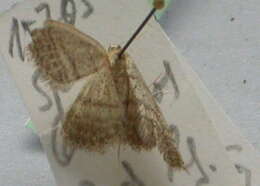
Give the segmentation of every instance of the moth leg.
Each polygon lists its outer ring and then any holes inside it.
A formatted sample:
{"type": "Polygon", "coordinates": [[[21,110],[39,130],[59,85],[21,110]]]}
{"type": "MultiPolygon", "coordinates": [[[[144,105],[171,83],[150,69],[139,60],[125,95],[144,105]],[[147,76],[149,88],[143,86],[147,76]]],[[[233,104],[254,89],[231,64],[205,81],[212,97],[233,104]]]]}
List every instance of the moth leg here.
{"type": "Polygon", "coordinates": [[[151,83],[150,83],[148,87],[149,87],[150,90],[154,85],[154,84],[158,84],[160,79],[162,78],[163,73],[160,73],[160,75],[156,77],[154,81],[151,83]]]}

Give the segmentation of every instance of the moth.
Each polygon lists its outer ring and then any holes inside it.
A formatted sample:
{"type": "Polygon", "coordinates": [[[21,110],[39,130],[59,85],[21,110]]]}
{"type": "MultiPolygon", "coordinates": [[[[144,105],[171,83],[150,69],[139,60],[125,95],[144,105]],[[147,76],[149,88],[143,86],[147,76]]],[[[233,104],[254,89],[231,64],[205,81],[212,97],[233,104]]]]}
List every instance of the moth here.
{"type": "Polygon", "coordinates": [[[170,130],[162,113],[153,96],[142,77],[133,60],[128,54],[124,54],[120,59],[118,55],[121,50],[121,46],[110,46],[107,51],[98,41],[76,29],[74,26],[56,21],[52,20],[47,20],[42,28],[35,29],[31,32],[32,42],[27,46],[32,60],[35,66],[41,73],[42,78],[47,81],[50,89],[63,90],[70,86],[75,82],[85,77],[89,76],[93,77],[86,83],[67,113],[62,124],[61,131],[63,137],[66,144],[78,149],[85,149],[90,151],[103,153],[109,147],[116,145],[128,145],[136,151],[151,150],[156,147],[163,156],[164,160],[170,167],[177,168],[183,168],[183,162],[181,156],[176,147],[173,131],[170,130]]]}

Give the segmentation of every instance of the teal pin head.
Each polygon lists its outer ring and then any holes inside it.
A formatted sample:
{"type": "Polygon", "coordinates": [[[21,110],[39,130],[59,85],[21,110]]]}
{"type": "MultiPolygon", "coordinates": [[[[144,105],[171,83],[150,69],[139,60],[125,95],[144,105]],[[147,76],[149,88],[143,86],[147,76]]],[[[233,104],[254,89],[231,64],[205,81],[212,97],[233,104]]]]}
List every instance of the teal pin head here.
{"type": "Polygon", "coordinates": [[[153,7],[157,8],[157,11],[155,12],[155,16],[157,20],[159,20],[165,12],[172,2],[174,0],[148,0],[149,2],[152,6],[153,7]]]}
{"type": "Polygon", "coordinates": [[[164,8],[165,4],[165,0],[154,0],[153,5],[153,7],[157,9],[158,10],[160,10],[164,8]]]}

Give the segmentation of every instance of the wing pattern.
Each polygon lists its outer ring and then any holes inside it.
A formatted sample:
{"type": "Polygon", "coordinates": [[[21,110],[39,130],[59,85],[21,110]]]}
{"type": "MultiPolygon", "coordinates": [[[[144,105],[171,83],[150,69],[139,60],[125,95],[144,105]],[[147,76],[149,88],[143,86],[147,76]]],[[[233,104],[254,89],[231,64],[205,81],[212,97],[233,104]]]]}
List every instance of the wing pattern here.
{"type": "Polygon", "coordinates": [[[124,55],[123,59],[118,60],[118,52],[120,52],[120,47],[109,49],[108,53],[97,41],[75,29],[73,26],[55,21],[50,20],[45,22],[45,26],[40,29],[36,29],[32,31],[32,43],[29,44],[28,48],[35,65],[51,88],[61,90],[78,80],[91,74],[94,74],[83,88],[67,113],[64,121],[62,125],[62,134],[66,143],[76,148],[85,149],[89,151],[93,151],[104,152],[106,148],[114,144],[128,144],[134,149],[139,151],[144,150],[150,150],[157,146],[159,150],[163,155],[166,162],[172,167],[183,168],[183,162],[179,153],[176,147],[172,132],[166,122],[160,109],[142,77],[134,62],[128,54],[124,55]]]}
{"type": "Polygon", "coordinates": [[[148,150],[154,148],[152,147],[158,146],[159,151],[163,154],[165,160],[170,166],[179,168],[183,168],[183,162],[181,157],[177,149],[173,134],[168,125],[160,109],[145,82],[141,74],[132,59],[128,55],[127,60],[127,69],[129,80],[129,103],[127,111],[128,119],[128,126],[131,128],[127,130],[129,138],[130,145],[137,149],[143,148],[148,150]]]}
{"type": "Polygon", "coordinates": [[[83,89],[80,94],[75,101],[67,114],[65,121],[62,126],[64,139],[68,144],[72,145],[77,148],[86,149],[92,151],[96,151],[103,152],[106,147],[115,144],[120,143],[121,136],[124,134],[123,121],[125,117],[125,114],[123,105],[120,101],[116,91],[115,86],[113,82],[112,77],[108,68],[102,68],[91,80],[83,89]]]}
{"type": "Polygon", "coordinates": [[[44,79],[48,81],[52,88],[62,88],[62,86],[68,85],[81,78],[90,74],[98,71],[107,59],[107,55],[106,51],[97,41],[90,37],[85,35],[76,29],[72,26],[68,24],[61,23],[56,21],[48,20],[43,28],[33,30],[31,34],[32,38],[31,44],[29,44],[28,48],[32,58],[35,63],[36,67],[40,70],[44,79]]]}

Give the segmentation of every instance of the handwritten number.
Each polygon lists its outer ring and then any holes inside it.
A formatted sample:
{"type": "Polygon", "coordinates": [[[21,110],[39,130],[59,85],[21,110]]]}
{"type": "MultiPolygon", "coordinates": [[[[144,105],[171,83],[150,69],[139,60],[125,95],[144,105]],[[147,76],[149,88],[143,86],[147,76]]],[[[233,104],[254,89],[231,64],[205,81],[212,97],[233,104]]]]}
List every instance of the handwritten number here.
{"type": "Polygon", "coordinates": [[[128,161],[124,161],[123,160],[122,165],[126,172],[129,176],[131,180],[130,182],[128,181],[123,182],[121,185],[122,186],[145,186],[145,185],[142,180],[140,180],[134,172],[133,168],[131,167],[130,163],[126,162],[128,161]]]}
{"type": "Polygon", "coordinates": [[[13,48],[14,50],[14,41],[16,38],[16,43],[18,47],[18,53],[21,60],[24,61],[24,55],[23,53],[21,41],[19,29],[19,24],[17,19],[15,18],[14,17],[12,21],[11,34],[9,42],[9,55],[10,53],[11,57],[14,57],[13,48]]]}
{"type": "Polygon", "coordinates": [[[30,35],[31,31],[30,26],[34,24],[36,21],[21,21],[21,24],[25,33],[28,32],[30,35]]]}
{"type": "Polygon", "coordinates": [[[86,13],[85,11],[82,17],[84,18],[88,18],[94,11],[94,8],[91,3],[86,0],[82,0],[83,4],[87,7],[86,13]]]}
{"type": "Polygon", "coordinates": [[[173,73],[171,69],[170,63],[169,62],[165,60],[164,62],[163,60],[164,69],[165,67],[165,72],[164,76],[155,82],[153,84],[153,93],[155,96],[156,100],[160,103],[162,101],[163,97],[163,90],[166,86],[169,81],[170,80],[174,89],[175,93],[175,97],[178,98],[180,93],[179,90],[178,86],[173,73]]]}
{"type": "MultiPolygon", "coordinates": [[[[134,171],[129,162],[125,161],[123,161],[121,162],[124,169],[128,175],[130,177],[131,181],[126,181],[122,183],[121,182],[121,186],[145,186],[144,182],[138,178],[134,171]]],[[[79,186],[94,186],[96,185],[92,182],[87,180],[85,180],[81,182],[80,181],[79,186]]]]}
{"type": "Polygon", "coordinates": [[[175,97],[178,98],[180,93],[179,90],[178,86],[173,73],[169,62],[168,61],[164,61],[163,63],[166,71],[166,73],[171,82],[173,87],[175,91],[175,97]]]}
{"type": "Polygon", "coordinates": [[[52,149],[54,156],[56,160],[60,165],[64,167],[69,165],[74,155],[75,151],[75,149],[72,149],[68,147],[64,144],[62,146],[62,152],[63,158],[60,157],[59,154],[57,146],[57,140],[58,126],[59,122],[62,122],[64,117],[64,110],[62,106],[60,97],[57,91],[53,91],[54,99],[55,99],[56,107],[58,112],[55,118],[53,123],[52,136],[52,149]]]}
{"type": "Polygon", "coordinates": [[[196,165],[202,175],[202,177],[196,182],[196,186],[201,186],[203,184],[208,184],[209,182],[209,178],[205,171],[204,170],[201,164],[196,151],[196,145],[194,139],[192,137],[188,137],[187,139],[187,143],[191,154],[196,165]]]}
{"type": "Polygon", "coordinates": [[[168,82],[168,77],[169,76],[165,75],[157,81],[156,80],[153,84],[153,91],[152,91],[155,98],[159,103],[161,103],[164,95],[163,92],[164,87],[165,87],[168,82]]]}
{"type": "Polygon", "coordinates": [[[51,99],[49,95],[43,90],[39,87],[38,83],[41,75],[40,70],[37,70],[33,73],[32,78],[32,84],[35,89],[41,96],[45,98],[47,103],[39,108],[40,111],[45,112],[49,110],[52,106],[52,104],[53,104],[51,99]]]}
{"type": "Polygon", "coordinates": [[[72,0],[62,0],[61,3],[61,15],[65,22],[70,24],[74,25],[76,21],[76,10],[77,12],[75,2],[72,0]],[[70,4],[71,6],[71,12],[68,11],[68,8],[70,4]]]}
{"type": "MultiPolygon", "coordinates": [[[[9,48],[8,52],[13,59],[14,55],[14,44],[16,43],[18,50],[18,54],[21,61],[25,61],[23,50],[21,39],[20,32],[19,22],[18,22],[17,18],[13,17],[12,21],[11,32],[9,42],[9,48]]],[[[61,19],[65,22],[74,25],[76,21],[76,15],[77,11],[76,6],[74,0],[62,0],[61,3],[61,19]],[[71,7],[71,9],[69,12],[69,7],[71,7]]],[[[45,10],[46,14],[46,19],[51,19],[51,12],[49,4],[45,3],[40,3],[35,9],[36,12],[39,13],[45,10]]],[[[93,12],[94,8],[91,4],[91,3],[86,0],[82,0],[82,2],[87,8],[88,9],[84,12],[82,17],[85,18],[89,17],[93,12]]],[[[23,29],[25,33],[31,33],[31,29],[29,28],[37,21],[33,20],[21,21],[21,24],[23,29]]]]}
{"type": "Polygon", "coordinates": [[[245,175],[245,186],[251,186],[251,171],[245,167],[241,165],[237,164],[235,166],[237,170],[240,174],[244,173],[245,175]]]}
{"type": "MultiPolygon", "coordinates": [[[[194,165],[195,163],[197,167],[202,176],[196,183],[196,186],[200,186],[203,184],[208,184],[209,182],[210,181],[208,176],[204,170],[198,157],[196,147],[195,141],[192,137],[188,137],[187,140],[187,145],[188,147],[192,158],[191,159],[185,166],[186,169],[188,169],[194,165]]],[[[174,133],[176,137],[175,141],[177,146],[177,148],[179,148],[180,142],[180,132],[177,126],[173,125],[171,125],[170,128],[174,133]]],[[[172,168],[170,166],[168,169],[168,180],[171,182],[173,182],[174,173],[172,168]]]]}
{"type": "Polygon", "coordinates": [[[209,164],[209,168],[210,168],[212,172],[216,172],[217,171],[217,167],[216,166],[211,164],[210,166],[209,164]]]}
{"type": "Polygon", "coordinates": [[[229,151],[234,151],[241,152],[243,149],[243,147],[237,144],[233,145],[230,145],[226,147],[226,150],[229,151]]]}
{"type": "Polygon", "coordinates": [[[51,19],[51,15],[50,6],[46,3],[42,3],[38,5],[35,9],[36,12],[39,13],[44,10],[46,10],[46,19],[51,19]]]}
{"type": "MultiPolygon", "coordinates": [[[[247,168],[242,165],[238,164],[235,165],[235,166],[239,174],[243,174],[244,172],[245,176],[245,186],[250,186],[252,185],[251,181],[252,183],[252,174],[251,170],[247,168]]],[[[230,145],[226,147],[226,150],[229,151],[234,151],[241,152],[243,149],[244,148],[240,145],[236,144],[234,145],[230,145]]]]}
{"type": "Polygon", "coordinates": [[[93,182],[86,180],[82,181],[79,183],[79,186],[95,186],[95,184],[93,182]]]}

